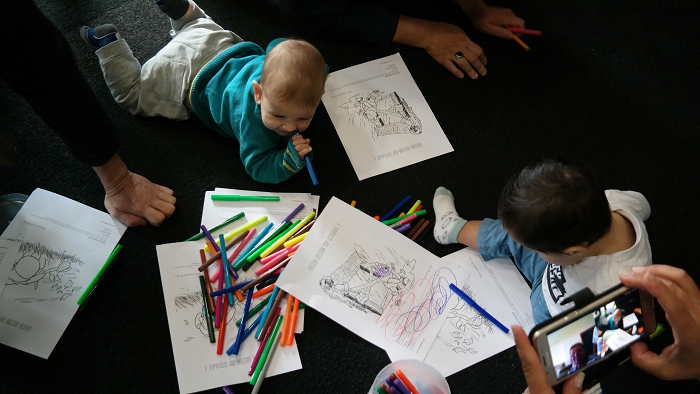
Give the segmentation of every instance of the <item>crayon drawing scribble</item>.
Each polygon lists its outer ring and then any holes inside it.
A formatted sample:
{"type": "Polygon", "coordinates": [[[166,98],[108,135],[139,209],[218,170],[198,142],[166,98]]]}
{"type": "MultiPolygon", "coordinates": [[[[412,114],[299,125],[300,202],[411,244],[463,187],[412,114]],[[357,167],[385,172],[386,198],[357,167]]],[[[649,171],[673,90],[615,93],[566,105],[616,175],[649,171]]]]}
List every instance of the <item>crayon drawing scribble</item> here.
{"type": "Polygon", "coordinates": [[[443,267],[436,270],[432,276],[428,276],[416,281],[415,286],[394,297],[385,309],[377,322],[385,331],[385,337],[387,341],[399,343],[411,349],[417,342],[422,332],[430,322],[438,318],[444,311],[453,294],[448,285],[457,281],[453,272],[448,268],[443,267]]]}
{"type": "Polygon", "coordinates": [[[395,92],[385,94],[376,89],[369,93],[357,93],[340,106],[347,111],[350,123],[357,126],[370,133],[374,141],[380,136],[400,134],[422,134],[422,123],[407,102],[395,92]]]}
{"type": "Polygon", "coordinates": [[[20,286],[33,287],[36,292],[46,291],[46,294],[55,294],[55,295],[42,298],[32,297],[19,298],[14,301],[25,303],[49,301],[64,301],[76,293],[81,294],[82,286],[75,286],[74,281],[85,262],[77,256],[54,250],[38,242],[21,242],[19,249],[21,256],[13,265],[6,282],[6,286],[20,286]]]}

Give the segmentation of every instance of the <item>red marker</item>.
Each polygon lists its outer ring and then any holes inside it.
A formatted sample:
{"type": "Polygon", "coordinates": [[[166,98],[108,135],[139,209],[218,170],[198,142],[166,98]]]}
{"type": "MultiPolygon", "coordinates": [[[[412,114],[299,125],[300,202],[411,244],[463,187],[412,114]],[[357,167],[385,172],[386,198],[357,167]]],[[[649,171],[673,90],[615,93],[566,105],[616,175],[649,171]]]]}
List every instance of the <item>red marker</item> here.
{"type": "Polygon", "coordinates": [[[534,30],[521,28],[513,27],[508,27],[507,29],[512,32],[515,33],[519,33],[533,35],[542,36],[542,31],[538,30],[534,30]]]}

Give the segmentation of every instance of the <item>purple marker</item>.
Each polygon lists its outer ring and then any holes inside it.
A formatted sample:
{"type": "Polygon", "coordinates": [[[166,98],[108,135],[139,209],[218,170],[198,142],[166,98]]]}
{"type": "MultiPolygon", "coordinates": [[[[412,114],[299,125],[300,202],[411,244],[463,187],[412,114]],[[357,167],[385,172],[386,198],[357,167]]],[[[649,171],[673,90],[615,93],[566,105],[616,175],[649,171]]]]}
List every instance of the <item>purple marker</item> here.
{"type": "Polygon", "coordinates": [[[303,203],[299,203],[301,204],[291,212],[282,222],[286,222],[289,221],[301,211],[305,206],[303,203]]]}
{"type": "Polygon", "coordinates": [[[404,233],[406,231],[411,227],[410,223],[405,223],[407,224],[404,224],[395,229],[396,231],[400,233],[404,233]]]}
{"type": "Polygon", "coordinates": [[[394,381],[390,378],[392,377],[387,377],[385,380],[386,382],[389,386],[389,388],[392,388],[394,385],[394,381]]]}
{"type": "Polygon", "coordinates": [[[230,394],[236,394],[227,386],[223,386],[222,388],[225,393],[230,394]]]}
{"type": "Polygon", "coordinates": [[[394,386],[389,386],[389,390],[390,394],[403,394],[394,386]]]}
{"type": "Polygon", "coordinates": [[[218,252],[220,251],[219,247],[208,230],[204,225],[201,225],[202,232],[204,233],[206,237],[211,243],[214,249],[215,249],[214,252],[218,252]]]}
{"type": "Polygon", "coordinates": [[[411,392],[403,382],[398,378],[394,380],[394,386],[398,389],[401,394],[411,394],[411,392]]]}

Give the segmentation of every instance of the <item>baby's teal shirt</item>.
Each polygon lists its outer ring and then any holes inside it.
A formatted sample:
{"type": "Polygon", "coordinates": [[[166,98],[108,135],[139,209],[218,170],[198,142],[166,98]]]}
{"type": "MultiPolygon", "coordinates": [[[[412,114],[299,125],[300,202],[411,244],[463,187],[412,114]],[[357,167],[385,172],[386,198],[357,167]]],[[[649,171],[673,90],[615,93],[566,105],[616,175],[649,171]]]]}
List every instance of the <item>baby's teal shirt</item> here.
{"type": "Polygon", "coordinates": [[[202,122],[222,135],[236,138],[240,145],[240,157],[248,174],[257,181],[267,183],[278,183],[287,179],[304,167],[304,161],[300,160],[292,143],[291,137],[284,137],[267,128],[263,124],[259,106],[255,103],[252,82],[260,80],[265,55],[276,45],[285,40],[281,38],[271,41],[265,52],[258,44],[250,42],[241,42],[227,49],[218,55],[200,71],[193,84],[191,95],[191,102],[193,110],[202,122]]]}

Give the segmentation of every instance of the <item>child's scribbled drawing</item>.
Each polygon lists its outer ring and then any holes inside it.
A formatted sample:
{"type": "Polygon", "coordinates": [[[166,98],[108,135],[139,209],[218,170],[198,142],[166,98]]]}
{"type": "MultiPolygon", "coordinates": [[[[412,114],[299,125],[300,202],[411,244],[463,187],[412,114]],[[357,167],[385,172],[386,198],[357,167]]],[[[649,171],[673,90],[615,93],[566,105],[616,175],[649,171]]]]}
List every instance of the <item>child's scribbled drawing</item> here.
{"type": "Polygon", "coordinates": [[[79,267],[86,263],[78,257],[64,252],[56,251],[38,242],[21,242],[19,247],[20,257],[13,265],[6,283],[7,286],[21,286],[32,287],[36,291],[49,295],[41,297],[29,297],[19,298],[14,301],[26,303],[45,301],[64,301],[75,293],[80,294],[82,287],[75,285],[74,280],[80,271],[79,267]]]}
{"type": "Polygon", "coordinates": [[[453,293],[449,289],[449,283],[456,283],[455,275],[447,268],[440,268],[431,275],[416,280],[415,275],[416,263],[415,259],[407,259],[401,256],[394,250],[388,247],[383,251],[376,248],[374,259],[359,246],[355,245],[354,252],[342,265],[319,281],[319,285],[326,295],[344,304],[364,312],[378,315],[376,323],[383,328],[385,337],[388,341],[401,343],[409,348],[419,339],[420,335],[429,323],[441,315],[453,293]]]}
{"type": "MultiPolygon", "coordinates": [[[[444,332],[437,338],[445,343],[454,353],[470,354],[474,355],[478,353],[472,346],[475,342],[487,339],[488,335],[494,334],[494,326],[492,322],[487,319],[467,303],[458,297],[458,303],[449,312],[446,323],[451,327],[449,334],[445,337],[444,332]]],[[[467,283],[461,288],[469,297],[474,297],[474,292],[470,289],[467,283]]]]}
{"type": "Polygon", "coordinates": [[[380,136],[399,134],[422,134],[422,123],[407,102],[395,92],[385,94],[376,89],[369,93],[359,93],[352,96],[344,103],[340,107],[347,111],[350,123],[360,127],[371,134],[372,138],[376,140],[380,136]]]}

